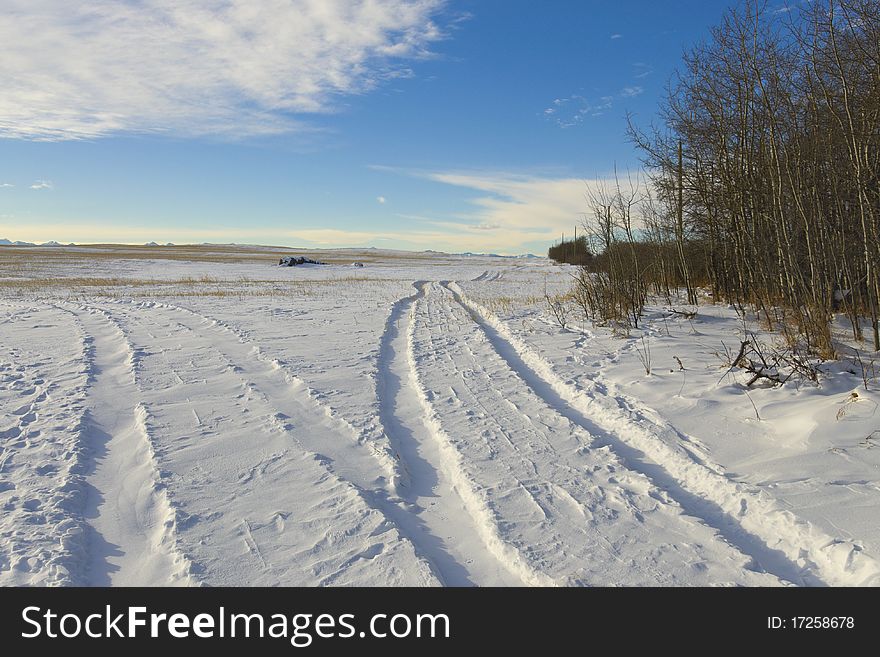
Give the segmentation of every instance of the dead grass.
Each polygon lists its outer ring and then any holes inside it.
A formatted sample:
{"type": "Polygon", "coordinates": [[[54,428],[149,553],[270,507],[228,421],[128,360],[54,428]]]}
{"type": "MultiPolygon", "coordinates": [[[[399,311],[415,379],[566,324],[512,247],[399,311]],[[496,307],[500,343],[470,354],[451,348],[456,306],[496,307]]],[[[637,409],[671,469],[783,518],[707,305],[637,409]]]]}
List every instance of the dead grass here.
{"type": "Polygon", "coordinates": [[[140,297],[298,297],[319,295],[332,286],[355,286],[384,285],[397,279],[371,277],[362,270],[330,270],[328,278],[311,278],[308,271],[302,280],[297,269],[289,270],[276,266],[280,257],[294,253],[304,255],[329,264],[348,265],[355,261],[380,264],[427,260],[437,263],[438,254],[374,251],[369,249],[331,250],[327,251],[268,247],[228,245],[138,246],[134,245],[97,244],[72,247],[26,247],[0,246],[0,293],[13,296],[56,295],[72,296],[85,295],[109,298],[140,297]],[[165,271],[166,275],[174,271],[170,262],[165,269],[156,261],[177,261],[182,263],[243,264],[250,270],[259,269],[258,278],[238,277],[233,273],[223,277],[223,267],[211,267],[221,275],[179,276],[166,279],[145,277],[137,272],[165,271]],[[141,267],[131,261],[149,263],[141,267]]]}
{"type": "Polygon", "coordinates": [[[544,304],[545,300],[541,297],[533,295],[515,296],[517,297],[505,296],[499,296],[489,297],[471,295],[472,299],[494,313],[499,314],[508,313],[526,308],[544,304]]]}
{"type": "Polygon", "coordinates": [[[360,287],[378,286],[399,281],[389,278],[376,278],[354,275],[320,279],[286,280],[282,279],[220,278],[205,275],[198,277],[184,277],[173,279],[157,279],[114,277],[86,277],[78,276],[49,278],[44,276],[33,278],[23,277],[0,279],[0,293],[11,296],[60,295],[97,297],[118,299],[130,297],[147,298],[169,297],[174,298],[205,297],[224,298],[279,297],[311,297],[329,294],[328,288],[339,286],[346,288],[356,285],[360,287]]]}
{"type": "Polygon", "coordinates": [[[149,279],[140,279],[113,277],[59,277],[57,278],[24,278],[0,279],[0,288],[25,289],[70,288],[117,287],[178,286],[196,285],[229,284],[236,281],[225,281],[208,277],[198,278],[184,278],[171,280],[149,279]]]}
{"type": "Polygon", "coordinates": [[[445,257],[436,253],[388,252],[375,252],[371,249],[347,249],[333,250],[247,245],[196,245],[150,246],[110,244],[91,244],[72,247],[30,247],[0,246],[0,270],[10,267],[19,267],[37,263],[41,266],[56,267],[61,263],[84,260],[169,260],[216,263],[234,263],[263,262],[276,264],[282,256],[294,254],[301,255],[331,264],[349,264],[354,261],[369,263],[386,263],[396,261],[416,261],[427,260],[436,261],[445,257]]]}

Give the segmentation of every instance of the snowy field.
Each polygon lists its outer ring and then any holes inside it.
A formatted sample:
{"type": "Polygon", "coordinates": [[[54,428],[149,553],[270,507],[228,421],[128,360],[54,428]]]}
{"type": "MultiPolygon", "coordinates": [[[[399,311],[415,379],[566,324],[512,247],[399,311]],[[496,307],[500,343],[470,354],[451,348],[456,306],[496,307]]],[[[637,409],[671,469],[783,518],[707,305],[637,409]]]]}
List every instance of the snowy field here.
{"type": "Polygon", "coordinates": [[[866,380],[847,359],[825,365],[819,385],[791,380],[782,387],[744,387],[745,378],[724,365],[724,347],[737,347],[744,324],[728,306],[701,304],[692,320],[661,305],[651,306],[643,329],[622,337],[581,322],[576,313],[564,331],[548,311],[543,294],[567,291],[570,271],[547,260],[368,251],[298,252],[330,264],[278,267],[284,248],[206,247],[0,248],[0,585],[478,585],[880,585],[880,379],[866,380]]]}

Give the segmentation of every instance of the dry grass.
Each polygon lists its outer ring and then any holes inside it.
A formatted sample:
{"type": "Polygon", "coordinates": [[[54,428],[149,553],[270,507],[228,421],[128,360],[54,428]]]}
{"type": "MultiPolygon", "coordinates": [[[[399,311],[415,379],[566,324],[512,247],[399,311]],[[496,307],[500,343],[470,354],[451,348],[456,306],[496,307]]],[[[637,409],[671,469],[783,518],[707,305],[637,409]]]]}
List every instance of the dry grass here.
{"type": "MultiPolygon", "coordinates": [[[[390,281],[356,273],[314,279],[310,278],[290,280],[291,272],[277,268],[278,258],[295,252],[331,264],[349,264],[353,261],[367,262],[369,254],[378,262],[393,262],[398,254],[375,254],[355,250],[326,252],[255,246],[199,245],[172,246],[84,245],[75,247],[0,247],[0,292],[11,295],[56,294],[78,294],[109,297],[141,296],[145,297],[168,296],[298,296],[314,294],[326,286],[390,281]],[[156,270],[155,263],[148,266],[131,265],[131,261],[176,261],[182,263],[238,264],[266,267],[266,273],[255,279],[235,275],[162,278],[149,278],[137,275],[139,270],[156,270]],[[119,271],[132,272],[131,276],[114,274],[115,262],[120,263],[119,271]],[[270,278],[272,269],[278,276],[270,278]]],[[[420,255],[403,253],[404,260],[420,255]]]]}
{"type": "Polygon", "coordinates": [[[200,277],[184,277],[172,279],[158,279],[111,277],[86,277],[78,276],[50,278],[44,276],[32,278],[25,277],[0,279],[0,292],[8,296],[34,296],[41,295],[73,297],[81,296],[110,298],[207,297],[224,298],[277,297],[310,297],[328,294],[328,288],[339,286],[346,288],[356,284],[360,287],[375,285],[379,286],[398,280],[387,278],[376,278],[354,275],[320,279],[286,280],[282,279],[220,278],[205,275],[200,277]]]}
{"type": "Polygon", "coordinates": [[[545,302],[544,298],[533,295],[526,295],[513,297],[509,296],[496,296],[490,297],[470,294],[469,297],[492,312],[498,314],[503,314],[536,306],[542,306],[545,302]]]}
{"type": "Polygon", "coordinates": [[[387,252],[375,252],[370,249],[351,249],[329,250],[248,245],[204,245],[146,246],[111,244],[92,244],[73,247],[28,247],[0,246],[0,270],[17,267],[29,267],[33,262],[48,267],[56,267],[62,263],[81,260],[170,260],[215,263],[248,263],[263,262],[275,265],[281,257],[292,254],[301,255],[330,264],[348,264],[354,261],[369,263],[386,263],[396,261],[442,260],[443,256],[435,253],[387,252]]]}
{"type": "Polygon", "coordinates": [[[23,297],[45,296],[122,298],[191,297],[292,297],[319,296],[335,285],[334,294],[339,294],[339,288],[355,286],[362,289],[371,285],[383,286],[398,280],[393,278],[369,276],[369,270],[335,269],[321,270],[316,278],[307,270],[302,278],[298,268],[290,269],[277,267],[280,256],[298,253],[329,264],[346,265],[356,261],[389,265],[395,262],[429,260],[437,263],[438,254],[358,250],[320,251],[252,246],[202,245],[167,246],[84,245],[75,247],[22,247],[0,246],[0,295],[23,297]],[[188,276],[188,263],[208,263],[217,267],[198,267],[212,270],[210,275],[188,276]],[[242,271],[258,274],[255,278],[240,275],[242,271]],[[244,266],[227,268],[223,264],[244,266]],[[154,272],[168,277],[153,277],[154,272]]]}

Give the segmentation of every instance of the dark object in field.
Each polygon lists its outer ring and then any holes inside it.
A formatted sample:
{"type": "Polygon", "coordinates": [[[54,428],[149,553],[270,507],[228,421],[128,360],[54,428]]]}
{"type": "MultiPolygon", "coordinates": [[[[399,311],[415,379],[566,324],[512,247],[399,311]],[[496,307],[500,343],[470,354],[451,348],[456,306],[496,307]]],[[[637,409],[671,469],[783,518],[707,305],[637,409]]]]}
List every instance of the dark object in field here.
{"type": "Polygon", "coordinates": [[[279,261],[279,266],[286,266],[290,267],[305,264],[314,264],[321,265],[325,263],[301,256],[284,256],[279,261]]]}

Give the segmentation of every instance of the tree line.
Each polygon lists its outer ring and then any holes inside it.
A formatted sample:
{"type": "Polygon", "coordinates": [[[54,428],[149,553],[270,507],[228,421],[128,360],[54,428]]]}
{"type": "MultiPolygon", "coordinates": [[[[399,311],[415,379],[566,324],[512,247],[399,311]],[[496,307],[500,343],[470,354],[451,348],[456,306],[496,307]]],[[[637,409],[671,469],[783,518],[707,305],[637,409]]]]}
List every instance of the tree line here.
{"type": "Polygon", "coordinates": [[[558,262],[582,266],[590,266],[594,257],[590,249],[586,236],[582,235],[568,240],[563,236],[559,243],[551,246],[548,250],[548,257],[558,262]]]}
{"type": "Polygon", "coordinates": [[[830,323],[834,311],[848,314],[855,339],[863,339],[860,317],[868,319],[874,350],[880,350],[880,24],[880,0],[817,0],[787,12],[771,11],[764,2],[748,0],[728,11],[706,40],[687,52],[661,103],[658,124],[644,130],[629,120],[629,135],[644,155],[645,173],[637,177],[615,175],[614,182],[592,191],[584,229],[589,250],[597,255],[580,275],[573,294],[590,316],[637,325],[648,291],[668,295],[683,288],[690,303],[696,303],[698,289],[705,288],[715,299],[758,310],[770,328],[782,329],[819,357],[833,356],[830,323]]]}

